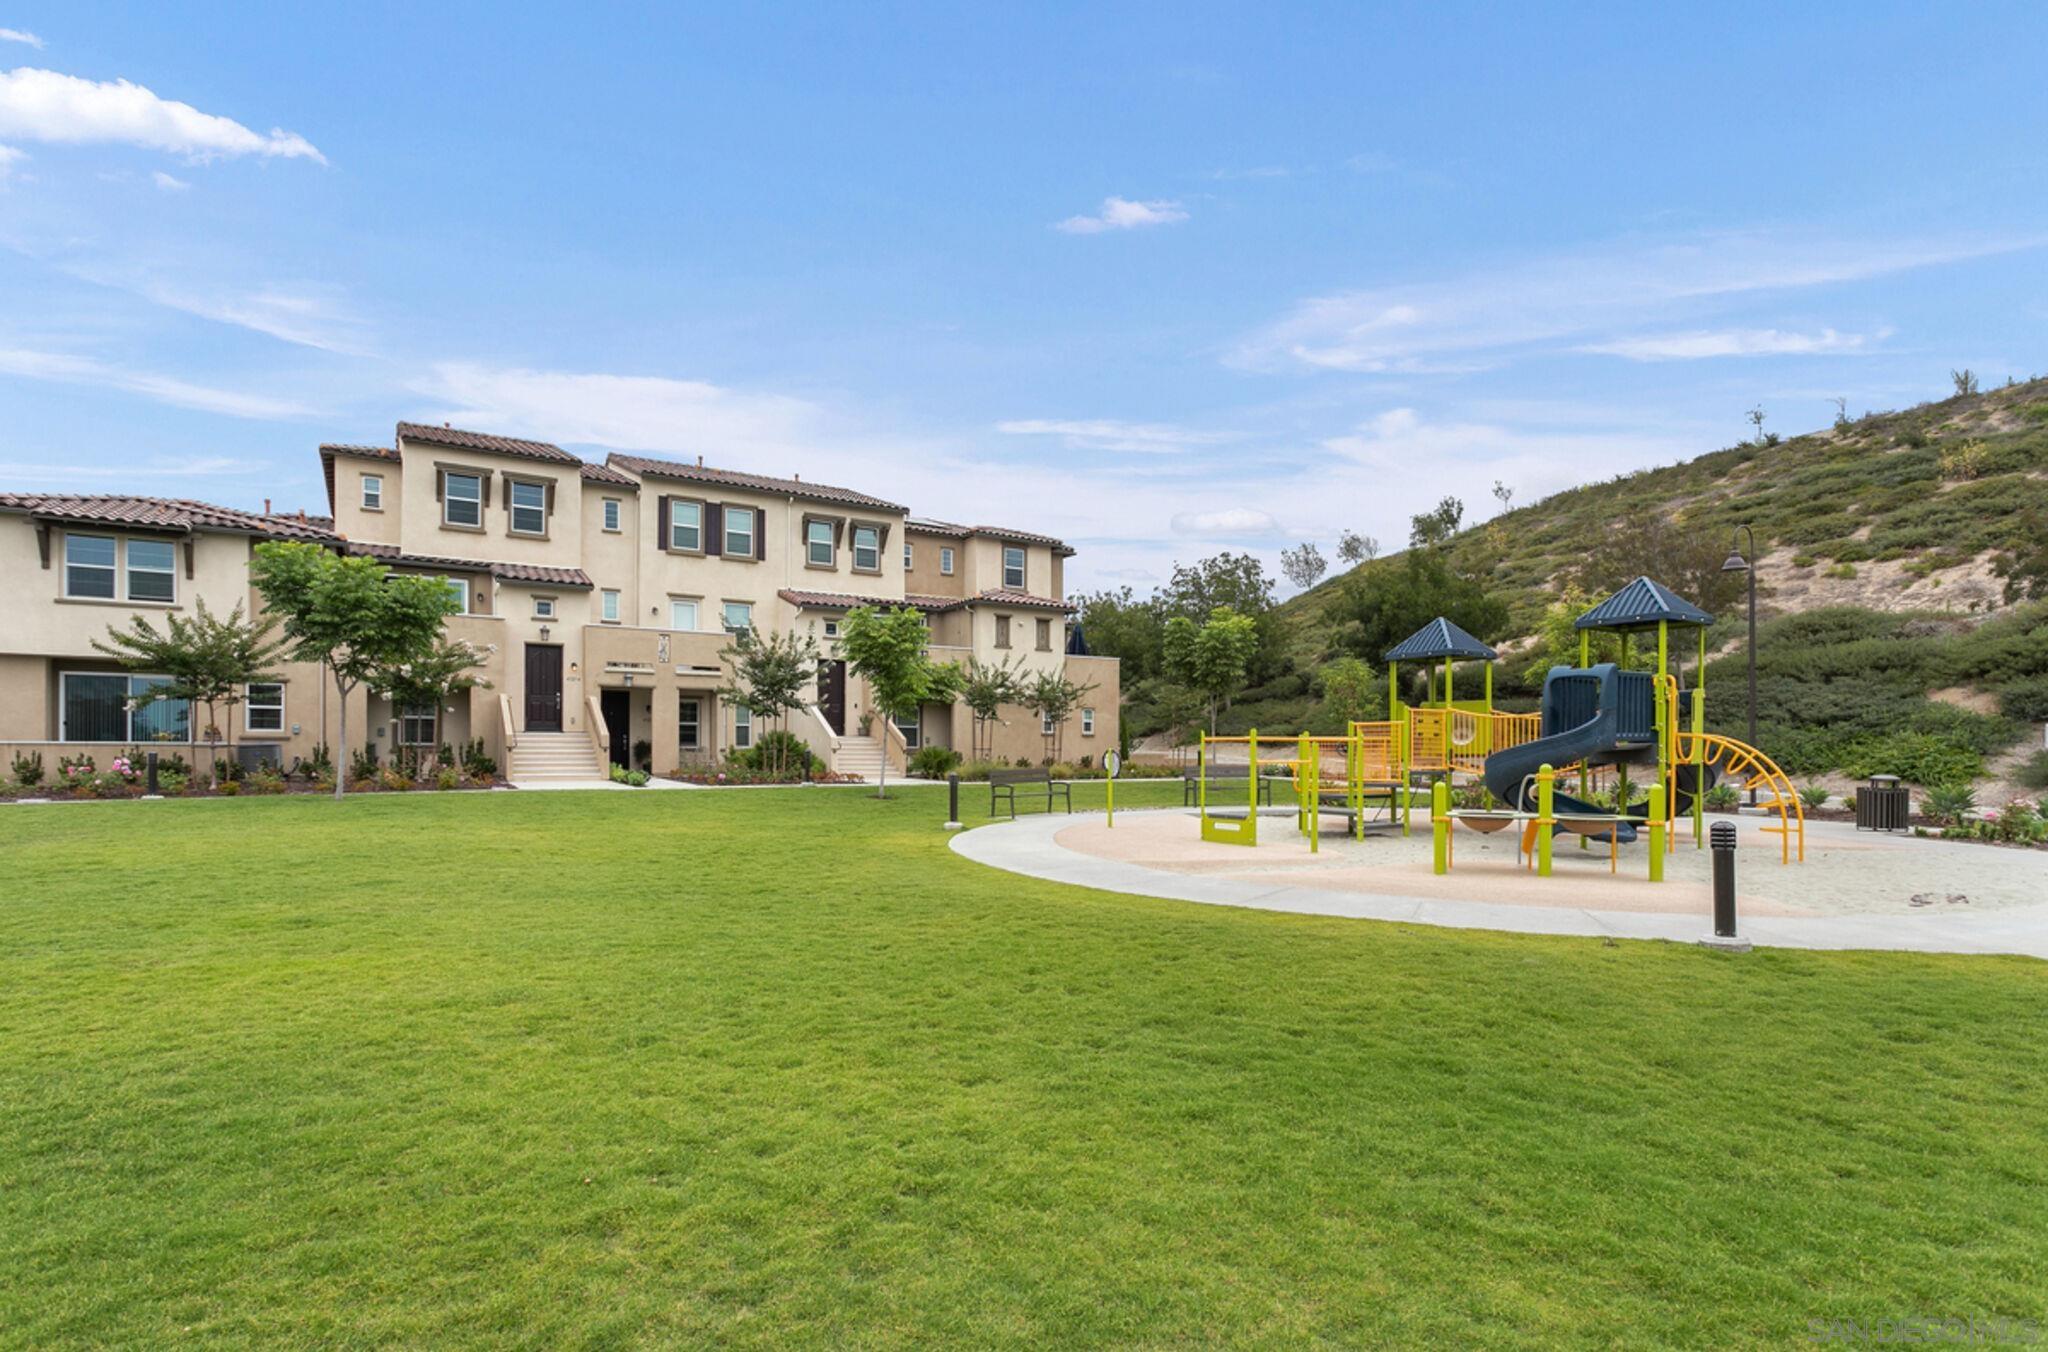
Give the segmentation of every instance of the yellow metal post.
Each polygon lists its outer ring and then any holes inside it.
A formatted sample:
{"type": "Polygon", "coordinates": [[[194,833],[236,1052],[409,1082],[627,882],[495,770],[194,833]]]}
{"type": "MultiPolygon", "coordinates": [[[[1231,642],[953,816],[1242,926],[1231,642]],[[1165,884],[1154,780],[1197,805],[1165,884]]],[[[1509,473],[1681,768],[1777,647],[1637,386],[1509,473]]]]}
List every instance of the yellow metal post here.
{"type": "Polygon", "coordinates": [[[1554,825],[1554,768],[1547,762],[1541,765],[1538,772],[1537,870],[1538,876],[1549,877],[1552,871],[1552,829],[1554,825]]]}
{"type": "Polygon", "coordinates": [[[1651,785],[1649,793],[1649,880],[1653,882],[1663,882],[1665,869],[1666,812],[1665,787],[1661,782],[1651,785]]]}
{"type": "Polygon", "coordinates": [[[1449,809],[1449,793],[1447,784],[1439,779],[1432,789],[1433,872],[1438,875],[1447,874],[1449,866],[1449,835],[1451,828],[1449,809]]]}

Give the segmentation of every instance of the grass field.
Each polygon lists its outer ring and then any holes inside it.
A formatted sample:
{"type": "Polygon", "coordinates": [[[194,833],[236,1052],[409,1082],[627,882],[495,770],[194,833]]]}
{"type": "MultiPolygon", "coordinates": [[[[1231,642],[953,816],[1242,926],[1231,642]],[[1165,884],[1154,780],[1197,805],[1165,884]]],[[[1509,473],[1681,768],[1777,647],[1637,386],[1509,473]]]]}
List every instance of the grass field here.
{"type": "Polygon", "coordinates": [[[948,852],[936,790],[690,793],[505,794],[0,807],[0,1342],[13,1346],[222,1344],[628,1346],[698,1341],[768,1344],[1343,1343],[1706,1345],[1805,1339],[1813,1318],[2044,1317],[2048,1281],[2048,966],[2024,960],[1771,952],[1735,959],[1687,948],[1455,932],[1211,908],[1073,890],[987,871],[948,852]]]}

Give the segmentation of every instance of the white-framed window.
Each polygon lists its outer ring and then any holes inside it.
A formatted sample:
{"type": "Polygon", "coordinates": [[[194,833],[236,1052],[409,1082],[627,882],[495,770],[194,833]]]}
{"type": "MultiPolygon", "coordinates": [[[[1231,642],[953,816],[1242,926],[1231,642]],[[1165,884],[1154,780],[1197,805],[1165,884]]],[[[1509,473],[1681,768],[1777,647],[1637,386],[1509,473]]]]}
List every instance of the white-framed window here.
{"type": "Polygon", "coordinates": [[[618,533],[622,528],[622,502],[615,498],[604,498],[602,502],[602,528],[605,532],[618,533]]]}
{"type": "Polygon", "coordinates": [[[825,619],[823,623],[823,633],[826,638],[837,638],[840,633],[840,621],[836,619],[825,619]]]}
{"type": "Polygon", "coordinates": [[[753,625],[752,613],[753,607],[751,602],[727,601],[722,604],[722,626],[730,634],[752,629],[753,625]]]}
{"type": "Polygon", "coordinates": [[[443,524],[461,527],[482,527],[482,479],[480,475],[444,471],[443,494],[443,524]]]}
{"type": "Polygon", "coordinates": [[[728,505],[723,510],[723,554],[729,557],[754,558],[755,552],[756,514],[754,508],[728,505]]]}
{"type": "Polygon", "coordinates": [[[995,618],[995,635],[994,646],[999,649],[1008,649],[1010,645],[1010,617],[998,614],[995,618]]]}
{"type": "Polygon", "coordinates": [[[686,632],[696,632],[699,628],[699,602],[695,599],[682,599],[670,598],[670,629],[686,632]]]}
{"type": "Polygon", "coordinates": [[[376,474],[363,474],[361,478],[361,505],[364,510],[373,511],[382,511],[383,476],[376,474]]]}
{"type": "Polygon", "coordinates": [[[734,746],[739,749],[746,749],[753,745],[753,727],[751,710],[745,704],[735,704],[734,709],[734,746]]]}
{"type": "Polygon", "coordinates": [[[853,566],[856,571],[877,573],[880,569],[880,531],[874,526],[856,526],[852,532],[853,548],[853,566]]]}
{"type": "Polygon", "coordinates": [[[60,674],[59,725],[60,740],[68,742],[123,742],[133,744],[157,741],[191,741],[191,705],[185,700],[159,700],[143,703],[137,698],[168,682],[168,677],[99,673],[64,672],[60,674]]]}
{"type": "Polygon", "coordinates": [[[821,567],[835,567],[834,527],[831,522],[812,519],[805,523],[806,559],[808,564],[821,567]]]}
{"type": "Polygon", "coordinates": [[[1081,731],[1083,736],[1093,736],[1095,732],[1095,721],[1096,711],[1092,708],[1082,708],[1081,713],[1081,731]]]}
{"type": "Polygon", "coordinates": [[[701,551],[703,547],[702,527],[703,523],[703,508],[701,503],[673,498],[669,505],[669,546],[671,550],[694,552],[701,551]]]}
{"type": "Polygon", "coordinates": [[[940,567],[940,573],[949,577],[955,573],[955,552],[952,546],[942,546],[939,551],[940,567]]]}
{"type": "Polygon", "coordinates": [[[131,539],[126,542],[127,558],[127,600],[154,603],[170,603],[175,600],[176,546],[172,542],[160,540],[131,539]]]}
{"type": "Polygon", "coordinates": [[[903,565],[906,572],[914,570],[914,563],[913,547],[910,540],[906,538],[903,547],[903,565]]]}
{"type": "Polygon", "coordinates": [[[600,614],[602,622],[615,624],[621,621],[621,594],[618,590],[606,589],[600,592],[600,614]]]}
{"type": "Polygon", "coordinates": [[[401,706],[398,711],[399,719],[399,744],[407,746],[436,746],[437,706],[430,704],[401,706]]]}
{"type": "Polygon", "coordinates": [[[117,544],[115,537],[67,533],[65,537],[65,593],[67,597],[114,600],[116,596],[117,544]]]}
{"type": "Polygon", "coordinates": [[[470,583],[468,579],[460,578],[444,578],[445,582],[458,607],[457,614],[470,614],[470,583]]]}
{"type": "Polygon", "coordinates": [[[513,480],[509,485],[510,507],[510,528],[513,533],[532,535],[546,534],[546,507],[547,489],[545,484],[513,480]]]}
{"type": "Polygon", "coordinates": [[[1041,713],[1041,736],[1052,736],[1055,731],[1055,725],[1050,713],[1041,713]]]}
{"type": "Polygon", "coordinates": [[[701,748],[701,702],[698,698],[686,695],[679,698],[678,744],[680,749],[695,750],[701,748]]]}
{"type": "Polygon", "coordinates": [[[896,727],[905,740],[906,749],[915,750],[921,746],[921,710],[906,719],[895,719],[896,727]]]}
{"type": "Polygon", "coordinates": [[[1050,619],[1041,617],[1036,620],[1036,645],[1038,650],[1042,652],[1050,651],[1052,646],[1051,639],[1051,633],[1052,623],[1050,619]]]}
{"type": "Polygon", "coordinates": [[[1007,588],[1022,590],[1026,585],[1026,551],[1021,547],[1006,545],[1003,549],[1003,585],[1007,588]]]}
{"type": "Polygon", "coordinates": [[[244,693],[245,729],[250,732],[280,732],[284,730],[284,685],[278,682],[250,683],[244,693]]]}
{"type": "Polygon", "coordinates": [[[556,618],[557,605],[555,597],[541,596],[534,596],[533,601],[533,618],[541,620],[552,620],[556,618]]]}

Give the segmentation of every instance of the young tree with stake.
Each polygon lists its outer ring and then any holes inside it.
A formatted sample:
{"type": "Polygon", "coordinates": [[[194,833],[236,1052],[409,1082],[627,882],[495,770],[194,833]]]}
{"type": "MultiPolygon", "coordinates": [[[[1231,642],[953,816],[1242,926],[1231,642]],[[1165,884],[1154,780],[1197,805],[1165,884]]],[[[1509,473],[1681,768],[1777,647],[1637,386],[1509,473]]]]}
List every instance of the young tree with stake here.
{"type": "MultiPolygon", "coordinates": [[[[734,679],[718,691],[721,698],[743,705],[759,717],[773,721],[778,730],[786,730],[787,714],[803,705],[816,687],[819,658],[818,644],[811,636],[775,632],[761,633],[750,628],[737,631],[734,642],[720,653],[732,670],[734,679]]],[[[773,772],[779,779],[785,771],[789,740],[786,736],[769,739],[774,748],[773,772]]]]}
{"type": "MultiPolygon", "coordinates": [[[[93,648],[119,660],[127,670],[164,675],[170,679],[135,698],[138,703],[175,698],[206,707],[209,729],[219,727],[218,709],[223,706],[230,711],[244,700],[249,684],[280,681],[281,675],[271,668],[289,645],[276,635],[275,619],[245,620],[239,601],[226,616],[215,615],[199,597],[191,619],[168,613],[161,632],[146,617],[134,616],[127,630],[110,628],[106,641],[92,640],[93,648]]],[[[218,763],[211,772],[218,787],[218,763]]]]}
{"type": "MultiPolygon", "coordinates": [[[[883,717],[894,722],[914,716],[923,702],[951,702],[961,690],[961,675],[957,665],[934,663],[926,652],[929,636],[923,614],[905,606],[886,611],[864,605],[848,612],[841,626],[840,649],[852,672],[867,683],[873,705],[883,717]]],[[[877,797],[886,797],[886,758],[884,754],[877,797]]]]}

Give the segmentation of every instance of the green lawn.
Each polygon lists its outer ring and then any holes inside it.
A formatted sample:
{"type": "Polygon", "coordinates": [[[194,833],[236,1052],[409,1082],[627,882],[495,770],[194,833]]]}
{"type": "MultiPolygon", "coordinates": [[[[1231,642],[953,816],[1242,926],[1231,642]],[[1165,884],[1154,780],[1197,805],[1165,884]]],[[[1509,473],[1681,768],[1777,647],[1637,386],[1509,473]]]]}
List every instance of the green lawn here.
{"type": "MultiPolygon", "coordinates": [[[[2024,960],[1760,952],[1738,960],[1681,946],[1515,937],[1255,913],[1093,893],[991,873],[947,851],[940,791],[820,791],[457,795],[0,807],[0,1344],[38,1346],[178,1343],[628,1346],[700,1341],[775,1344],[1371,1343],[1716,1345],[1804,1339],[1809,1319],[2048,1314],[2048,966],[2024,960]]],[[[1178,802],[1178,784],[1132,787],[1131,796],[1178,802]]]]}

